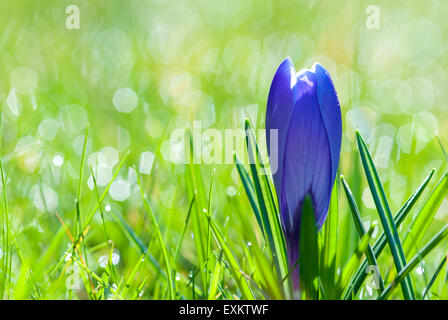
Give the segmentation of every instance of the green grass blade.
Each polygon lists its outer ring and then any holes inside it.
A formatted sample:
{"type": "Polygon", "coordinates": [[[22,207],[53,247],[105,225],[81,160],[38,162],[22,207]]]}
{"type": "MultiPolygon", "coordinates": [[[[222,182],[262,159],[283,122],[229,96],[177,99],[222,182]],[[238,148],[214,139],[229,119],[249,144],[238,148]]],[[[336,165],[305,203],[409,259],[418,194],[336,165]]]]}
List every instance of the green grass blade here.
{"type": "Polygon", "coordinates": [[[320,253],[321,251],[320,264],[320,278],[323,285],[319,287],[322,289],[321,297],[328,299],[334,298],[334,290],[336,282],[336,261],[338,237],[338,180],[336,179],[332,191],[328,215],[322,230],[319,234],[321,238],[321,246],[320,253]]]}
{"type": "Polygon", "coordinates": [[[193,197],[190,203],[186,218],[185,223],[182,229],[180,238],[175,251],[173,264],[175,265],[177,262],[179,254],[184,237],[190,218],[190,217],[194,203],[196,198],[194,197],[193,197]]]}
{"type": "Polygon", "coordinates": [[[378,299],[382,300],[383,299],[387,299],[392,292],[394,288],[400,284],[405,278],[418,264],[421,260],[445,238],[448,234],[448,226],[445,226],[442,230],[423,247],[411,260],[398,274],[394,280],[392,281],[378,298],[378,299]]]}
{"type": "Polygon", "coordinates": [[[448,172],[441,179],[428,197],[424,204],[409,226],[408,230],[403,243],[403,250],[408,255],[413,255],[416,251],[420,242],[428,229],[438,209],[446,196],[448,192],[448,172]]]}
{"type": "Polygon", "coordinates": [[[214,300],[218,294],[219,288],[219,283],[221,280],[223,272],[223,267],[220,261],[221,260],[217,258],[215,264],[214,270],[213,270],[211,279],[210,280],[210,286],[208,292],[208,299],[210,300],[214,300]]]}
{"type": "Polygon", "coordinates": [[[1,287],[1,294],[0,298],[4,299],[4,298],[8,299],[9,293],[9,288],[11,280],[11,261],[12,253],[10,243],[10,232],[11,234],[10,225],[9,212],[7,196],[6,187],[6,182],[5,173],[3,167],[3,162],[0,158],[0,169],[2,185],[3,210],[2,219],[2,246],[4,253],[2,259],[3,279],[1,287]]]}
{"type": "Polygon", "coordinates": [[[83,225],[83,230],[85,230],[90,223],[94,215],[97,211],[99,207],[100,203],[102,203],[107,195],[109,191],[110,187],[115,179],[118,175],[119,172],[124,165],[129,155],[128,151],[118,165],[110,181],[109,182],[101,195],[99,203],[97,200],[92,210],[89,213],[83,225]]]}
{"type": "MultiPolygon", "coordinates": [[[[210,219],[206,219],[208,220],[207,231],[207,237],[206,258],[206,264],[205,268],[206,276],[205,293],[209,292],[209,287],[210,283],[209,276],[209,262],[211,246],[211,236],[210,219]]],[[[213,188],[215,176],[215,169],[213,169],[212,177],[211,179],[209,191],[209,198],[207,210],[207,214],[211,216],[211,208],[213,188]]]]}
{"type": "MultiPolygon", "coordinates": [[[[193,155],[193,151],[195,147],[191,133],[187,134],[187,139],[189,139],[190,157],[187,166],[186,175],[187,189],[189,197],[195,197],[194,209],[190,218],[193,229],[198,265],[200,266],[204,266],[206,261],[206,245],[207,247],[206,230],[207,222],[203,214],[207,209],[207,199],[200,165],[194,163],[193,155]]],[[[207,281],[206,274],[202,269],[199,270],[202,283],[205,287],[207,281]]]]}
{"type": "Polygon", "coordinates": [[[344,268],[342,269],[342,273],[337,283],[336,288],[336,296],[339,298],[343,296],[345,291],[347,291],[349,286],[350,280],[353,276],[353,274],[360,263],[368,247],[371,237],[376,226],[375,224],[372,224],[368,231],[363,236],[360,240],[358,245],[355,251],[344,268]]]}
{"type": "MultiPolygon", "coordinates": [[[[411,196],[399,210],[397,214],[394,217],[394,222],[397,228],[399,227],[420,197],[434,175],[435,169],[432,169],[428,176],[425,179],[419,187],[411,196]]],[[[368,266],[368,261],[364,260],[357,272],[352,284],[350,285],[350,289],[344,299],[350,299],[354,295],[356,295],[367,275],[366,270],[368,266]]],[[[385,247],[387,243],[386,234],[383,232],[373,246],[373,250],[377,259],[385,247]]]]}
{"type": "Polygon", "coordinates": [[[228,264],[233,277],[238,285],[243,299],[251,300],[255,299],[246,279],[233,254],[219,228],[212,218],[208,214],[207,216],[212,230],[216,240],[221,248],[226,260],[228,264]]]}
{"type": "Polygon", "coordinates": [[[314,210],[310,197],[306,197],[304,201],[300,226],[299,261],[300,285],[304,290],[307,298],[313,300],[318,300],[319,298],[318,282],[319,274],[319,258],[318,235],[318,231],[316,225],[314,210]]]}
{"type": "Polygon", "coordinates": [[[447,260],[447,256],[444,256],[441,261],[439,265],[434,273],[431,278],[423,293],[422,298],[423,301],[429,292],[435,281],[442,270],[447,260]]]}
{"type": "MultiPolygon", "coordinates": [[[[285,240],[276,202],[269,177],[262,160],[261,156],[250,121],[246,119],[245,123],[246,139],[251,173],[254,187],[257,197],[260,210],[261,218],[272,257],[273,257],[275,267],[276,267],[280,276],[279,281],[285,277],[288,273],[288,264],[285,240]]],[[[290,296],[292,288],[289,281],[282,282],[286,296],[290,296]]]]}
{"type": "MultiPolygon", "coordinates": [[[[355,225],[361,239],[366,232],[363,225],[358,207],[351,191],[343,176],[340,177],[340,178],[350,207],[355,225]]],[[[366,257],[369,264],[376,267],[379,271],[379,267],[374,252],[369,242],[366,253],[366,257]]],[[[384,290],[384,283],[380,273],[378,278],[379,282],[379,293],[384,290]]]]}
{"type": "Polygon", "coordinates": [[[160,231],[159,225],[157,221],[147,198],[144,192],[140,179],[139,174],[137,174],[137,182],[140,188],[140,193],[147,213],[151,221],[154,226],[154,230],[160,246],[165,264],[168,284],[169,290],[170,299],[174,300],[175,296],[175,283],[172,278],[172,272],[171,265],[167,249],[160,231]]]}
{"type": "MultiPolygon", "coordinates": [[[[395,224],[387,201],[386,196],[377,172],[372,160],[369,152],[358,130],[356,131],[356,135],[360,154],[366,176],[368,181],[369,187],[377,209],[386,237],[390,249],[392,254],[397,272],[400,272],[406,264],[406,260],[404,254],[395,224]]],[[[405,299],[415,299],[415,296],[410,278],[407,275],[401,285],[403,293],[405,299]]]]}
{"type": "Polygon", "coordinates": [[[444,146],[439,136],[437,136],[437,140],[439,144],[439,146],[446,162],[448,162],[448,155],[444,146]]]}
{"type": "Polygon", "coordinates": [[[245,191],[252,209],[255,215],[257,222],[262,233],[266,240],[266,235],[261,218],[260,211],[258,207],[258,201],[256,197],[253,184],[244,166],[239,159],[235,153],[234,156],[234,162],[241,180],[242,180],[245,191]]]}
{"type": "Polygon", "coordinates": [[[111,211],[114,218],[122,229],[126,236],[128,236],[132,241],[139,249],[141,253],[147,257],[150,264],[158,273],[162,275],[164,279],[168,279],[165,273],[162,269],[157,261],[151,254],[147,249],[143,242],[130,226],[129,226],[125,220],[117,210],[113,206],[111,211]]]}

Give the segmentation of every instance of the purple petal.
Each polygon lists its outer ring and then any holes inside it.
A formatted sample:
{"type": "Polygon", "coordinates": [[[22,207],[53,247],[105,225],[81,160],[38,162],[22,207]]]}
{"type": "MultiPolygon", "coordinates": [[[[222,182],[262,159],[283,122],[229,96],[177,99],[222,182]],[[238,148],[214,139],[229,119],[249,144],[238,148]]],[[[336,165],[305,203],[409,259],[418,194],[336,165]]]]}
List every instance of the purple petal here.
{"type": "Polygon", "coordinates": [[[342,127],[341,112],[338,98],[333,83],[329,74],[320,64],[316,63],[313,67],[316,76],[318,88],[317,92],[321,114],[326,130],[329,142],[331,157],[332,169],[331,171],[332,181],[331,185],[333,185],[336,175],[339,162],[342,134],[342,127]]]}
{"type": "Polygon", "coordinates": [[[305,71],[299,75],[297,83],[297,102],[289,125],[283,161],[283,175],[281,197],[282,207],[288,211],[282,210],[282,220],[288,237],[299,237],[300,223],[303,200],[307,194],[311,195],[315,212],[316,222],[320,226],[319,221],[324,221],[328,208],[332,185],[330,148],[326,130],[321,114],[317,92],[317,80],[315,74],[310,71],[305,71]]]}
{"type": "Polygon", "coordinates": [[[266,116],[266,132],[267,144],[271,165],[273,168],[273,176],[274,184],[276,188],[278,196],[281,194],[282,168],[282,162],[288,125],[294,108],[295,102],[294,85],[296,81],[296,72],[290,58],[288,56],[281,64],[277,70],[272,82],[268,98],[266,116]],[[271,129],[278,129],[278,140],[277,151],[275,154],[270,154],[271,147],[270,134],[271,129]],[[274,167],[275,162],[277,165],[277,171],[274,167]]]}

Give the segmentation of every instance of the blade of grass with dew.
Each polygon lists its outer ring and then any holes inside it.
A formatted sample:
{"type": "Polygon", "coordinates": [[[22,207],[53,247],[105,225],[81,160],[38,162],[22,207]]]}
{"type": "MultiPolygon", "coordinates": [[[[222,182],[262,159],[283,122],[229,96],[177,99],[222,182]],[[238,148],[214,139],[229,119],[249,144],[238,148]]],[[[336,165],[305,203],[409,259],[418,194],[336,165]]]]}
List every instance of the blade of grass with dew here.
{"type": "MultiPolygon", "coordinates": [[[[207,225],[207,237],[206,258],[206,263],[205,267],[206,277],[205,289],[205,293],[209,292],[209,262],[210,256],[211,236],[210,223],[210,219],[207,219],[208,224],[207,225]]],[[[212,169],[212,174],[209,191],[209,197],[208,201],[207,214],[211,216],[211,211],[212,195],[215,176],[215,169],[212,169]]]]}
{"type": "Polygon", "coordinates": [[[9,238],[10,234],[10,230],[9,213],[7,196],[6,187],[6,182],[5,175],[3,167],[3,162],[0,158],[0,170],[2,185],[3,210],[2,221],[2,246],[4,250],[2,262],[3,262],[3,279],[1,289],[1,298],[4,299],[4,298],[8,299],[11,274],[11,261],[12,255],[9,238]],[[4,295],[6,291],[6,296],[4,295]]]}
{"type": "Polygon", "coordinates": [[[119,172],[124,165],[130,153],[128,150],[118,165],[112,176],[111,180],[109,181],[100,197],[100,204],[96,202],[93,208],[89,213],[83,225],[84,231],[90,223],[94,215],[97,211],[98,210],[98,206],[103,202],[109,191],[110,187],[115,180],[118,175],[119,172]]]}
{"type": "Polygon", "coordinates": [[[117,297],[121,300],[122,300],[121,295],[111,286],[106,282],[99,276],[88,267],[85,265],[80,261],[73,257],[73,261],[80,267],[100,284],[105,287],[106,287],[117,297]]]}
{"type": "MultiPolygon", "coordinates": [[[[86,247],[85,246],[83,227],[80,204],[81,200],[81,195],[83,180],[85,159],[86,155],[86,150],[88,135],[89,125],[86,126],[84,141],[81,157],[81,161],[79,175],[77,192],[77,196],[75,200],[76,219],[75,220],[76,230],[74,234],[76,239],[79,239],[81,247],[81,251],[84,253],[84,257],[87,267],[88,267],[86,247]]],[[[72,254],[75,254],[75,248],[79,242],[75,242],[73,245],[72,254]]]]}
{"type": "Polygon", "coordinates": [[[208,292],[208,300],[215,300],[217,296],[219,293],[219,282],[221,281],[223,268],[221,263],[219,259],[217,257],[215,260],[215,266],[213,272],[212,271],[212,276],[210,280],[210,284],[208,292]]]}
{"type": "MultiPolygon", "coordinates": [[[[351,211],[355,225],[359,234],[359,237],[362,238],[366,232],[363,225],[358,207],[351,191],[342,174],[340,178],[348,201],[351,211]]],[[[379,289],[378,287],[379,295],[384,289],[384,283],[381,275],[379,271],[379,267],[374,252],[369,242],[366,254],[367,261],[370,265],[376,267],[378,272],[379,289]]]]}
{"type": "Polygon", "coordinates": [[[92,167],[90,167],[91,171],[92,180],[93,180],[95,194],[98,202],[98,206],[100,213],[103,229],[103,233],[104,239],[108,249],[108,261],[107,263],[112,275],[113,279],[114,283],[116,279],[116,271],[114,266],[112,262],[112,257],[113,249],[109,243],[109,239],[110,239],[108,234],[104,217],[103,209],[101,203],[100,197],[97,184],[95,175],[92,167]]]}
{"type": "Polygon", "coordinates": [[[446,162],[448,162],[448,155],[444,146],[439,136],[437,134],[437,140],[439,144],[439,146],[446,162]]]}
{"type": "MultiPolygon", "coordinates": [[[[274,264],[277,269],[280,276],[279,279],[283,279],[288,273],[288,263],[285,240],[277,208],[278,208],[272,189],[273,189],[264,165],[255,137],[250,120],[246,119],[245,123],[246,141],[248,151],[250,168],[254,187],[256,192],[261,215],[261,219],[266,232],[267,238],[274,264]]],[[[283,286],[284,293],[288,298],[292,293],[292,287],[290,281],[284,281],[283,286]]]]}
{"type": "Polygon", "coordinates": [[[243,183],[243,186],[245,190],[251,206],[256,218],[256,220],[264,238],[266,239],[266,233],[264,229],[259,208],[258,207],[258,201],[256,197],[253,184],[250,179],[249,175],[240,160],[234,152],[234,162],[237,169],[239,175],[243,183]]]}
{"type": "Polygon", "coordinates": [[[140,192],[143,203],[146,211],[151,221],[154,226],[155,232],[159,242],[160,248],[161,248],[165,264],[166,270],[167,279],[169,288],[170,299],[174,300],[176,291],[175,284],[172,278],[171,264],[169,258],[167,249],[160,231],[159,225],[151,208],[147,198],[146,198],[141,182],[139,175],[137,173],[137,182],[140,188],[140,192]]]}
{"type": "Polygon", "coordinates": [[[277,275],[275,268],[272,267],[272,262],[269,253],[266,254],[265,250],[257,246],[258,240],[253,225],[253,220],[249,219],[250,217],[246,215],[242,215],[240,218],[241,224],[241,229],[244,236],[244,240],[248,240],[247,245],[243,246],[250,270],[253,270],[254,280],[257,284],[257,286],[261,288],[263,296],[269,299],[284,299],[284,294],[282,288],[284,281],[290,281],[288,276],[280,282],[277,275]]]}
{"type": "Polygon", "coordinates": [[[129,290],[132,290],[132,283],[134,282],[136,275],[138,271],[142,265],[145,259],[146,255],[144,253],[139,259],[137,263],[128,276],[125,281],[123,290],[121,292],[122,297],[125,298],[126,298],[129,290]]]}
{"type": "MultiPolygon", "coordinates": [[[[435,169],[432,169],[428,176],[425,179],[419,187],[410,197],[399,210],[394,217],[394,222],[397,228],[400,226],[417,201],[423,193],[429,183],[431,179],[434,175],[435,169]]],[[[356,275],[350,285],[350,289],[347,294],[343,299],[349,299],[357,294],[359,290],[367,275],[366,271],[368,266],[368,261],[365,259],[358,270],[357,269],[356,275]]],[[[387,241],[384,231],[373,245],[373,250],[377,259],[382,251],[386,247],[387,241]]]]}
{"type": "Polygon", "coordinates": [[[444,256],[441,261],[439,265],[434,273],[431,278],[423,293],[422,298],[422,300],[424,300],[428,294],[438,276],[442,270],[447,260],[447,256],[444,256]]]}
{"type": "MultiPolygon", "coordinates": [[[[186,166],[188,170],[185,170],[188,196],[196,198],[194,205],[195,209],[190,218],[193,229],[194,239],[198,261],[198,265],[203,266],[206,260],[206,247],[207,243],[205,226],[207,225],[207,221],[204,218],[204,213],[207,209],[207,203],[206,196],[200,165],[196,164],[194,157],[194,151],[197,147],[195,146],[191,132],[187,132],[187,138],[189,142],[189,150],[190,150],[188,162],[186,166]]],[[[206,273],[200,270],[202,284],[205,285],[207,281],[206,277],[206,273]]]]}
{"type": "Polygon", "coordinates": [[[359,265],[367,249],[372,235],[377,225],[372,224],[367,232],[363,236],[360,240],[357,247],[356,247],[355,251],[347,263],[342,270],[342,272],[336,286],[336,295],[339,299],[344,296],[344,292],[348,290],[349,286],[350,279],[353,275],[356,269],[359,265]]]}
{"type": "Polygon", "coordinates": [[[242,294],[242,298],[247,300],[251,300],[255,299],[246,279],[239,266],[231,250],[221,232],[218,226],[211,217],[209,214],[207,217],[210,221],[210,225],[214,235],[217,242],[221,248],[226,259],[229,265],[229,269],[239,288],[242,294]]]}
{"type": "Polygon", "coordinates": [[[442,230],[427,243],[410,261],[398,274],[395,278],[386,288],[378,298],[380,300],[387,299],[392,292],[405,278],[418,264],[421,260],[439,244],[448,234],[448,226],[445,226],[442,230]]]}
{"type": "Polygon", "coordinates": [[[437,211],[442,203],[448,192],[448,173],[446,173],[440,180],[427,199],[417,215],[414,218],[408,228],[408,232],[405,236],[403,243],[403,250],[408,255],[413,255],[416,251],[419,244],[429,227],[437,211]]]}
{"type": "MultiPolygon", "coordinates": [[[[387,201],[386,196],[377,172],[369,152],[358,130],[357,129],[356,136],[359,150],[365,173],[373,199],[383,227],[390,250],[392,254],[397,272],[400,272],[406,263],[405,257],[394,221],[387,201]]],[[[401,284],[403,295],[406,300],[414,300],[415,296],[410,277],[406,276],[404,280],[401,284]]]]}
{"type": "Polygon", "coordinates": [[[142,241],[129,225],[127,223],[120,213],[115,210],[115,208],[111,208],[113,209],[109,212],[112,212],[114,218],[117,222],[125,234],[129,237],[132,242],[136,244],[142,254],[143,254],[147,257],[151,267],[152,267],[156,270],[158,274],[162,275],[166,281],[167,277],[165,273],[160,266],[158,262],[152,255],[148,249],[145,246],[142,241]]]}
{"type": "Polygon", "coordinates": [[[185,222],[182,229],[180,238],[175,251],[173,264],[176,265],[184,237],[190,218],[190,217],[194,203],[196,198],[194,197],[193,197],[190,203],[186,218],[185,222]]]}

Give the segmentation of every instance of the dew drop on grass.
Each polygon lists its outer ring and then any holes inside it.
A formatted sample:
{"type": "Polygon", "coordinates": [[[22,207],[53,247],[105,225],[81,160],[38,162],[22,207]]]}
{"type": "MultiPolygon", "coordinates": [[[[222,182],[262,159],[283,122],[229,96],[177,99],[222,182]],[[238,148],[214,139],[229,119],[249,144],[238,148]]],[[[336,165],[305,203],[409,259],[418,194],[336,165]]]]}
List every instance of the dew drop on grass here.
{"type": "Polygon", "coordinates": [[[227,189],[227,195],[230,197],[234,197],[237,193],[237,192],[235,188],[236,187],[230,186],[227,189]]]}
{"type": "Polygon", "coordinates": [[[53,161],[52,159],[54,165],[58,167],[62,166],[64,162],[64,158],[60,155],[57,155],[53,157],[53,161]]]}
{"type": "Polygon", "coordinates": [[[65,259],[63,259],[67,262],[71,260],[72,256],[71,252],[65,252],[65,259]]]}
{"type": "Polygon", "coordinates": [[[130,184],[126,181],[122,179],[118,179],[114,181],[113,181],[110,187],[109,193],[114,200],[119,201],[125,201],[130,195],[130,184]]]}
{"type": "Polygon", "coordinates": [[[112,100],[113,104],[117,110],[117,111],[125,113],[129,113],[133,111],[134,110],[138,103],[138,99],[137,95],[132,89],[128,88],[121,88],[123,89],[119,89],[115,92],[112,100]]]}
{"type": "Polygon", "coordinates": [[[113,265],[117,265],[119,263],[120,259],[120,255],[114,252],[112,255],[112,259],[111,257],[112,263],[113,265]]]}
{"type": "Polygon", "coordinates": [[[104,269],[106,268],[108,261],[108,255],[104,255],[100,256],[100,257],[98,261],[99,266],[104,269]]]}
{"type": "Polygon", "coordinates": [[[421,263],[416,269],[416,273],[419,275],[423,275],[425,271],[425,269],[423,263],[421,263]]]}
{"type": "Polygon", "coordinates": [[[110,212],[111,211],[111,207],[108,203],[105,207],[105,211],[110,212]]]}

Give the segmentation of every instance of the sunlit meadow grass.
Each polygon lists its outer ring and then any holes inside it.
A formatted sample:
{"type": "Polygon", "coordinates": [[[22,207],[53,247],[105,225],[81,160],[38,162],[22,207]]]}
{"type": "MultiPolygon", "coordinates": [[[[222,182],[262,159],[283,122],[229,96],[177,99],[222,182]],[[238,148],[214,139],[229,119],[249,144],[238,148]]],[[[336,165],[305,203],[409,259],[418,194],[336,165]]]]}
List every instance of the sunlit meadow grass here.
{"type": "Polygon", "coordinates": [[[1,211],[0,294],[3,299],[279,299],[304,298],[335,299],[447,299],[446,239],[448,177],[446,147],[448,68],[444,35],[448,33],[447,6],[443,1],[402,5],[397,2],[376,1],[382,19],[378,30],[366,28],[368,1],[248,1],[126,1],[80,1],[80,30],[67,30],[65,9],[72,1],[0,1],[1,211]],[[301,272],[309,291],[297,293],[292,292],[273,184],[258,160],[257,141],[250,135],[231,165],[177,164],[170,161],[172,131],[200,120],[204,129],[213,128],[263,129],[268,88],[278,65],[288,55],[297,67],[320,61],[331,73],[341,102],[343,125],[341,162],[327,220],[319,233],[305,232],[302,236],[315,245],[308,247],[303,259],[318,267],[301,272]],[[251,166],[242,158],[254,160],[251,166]]]}

